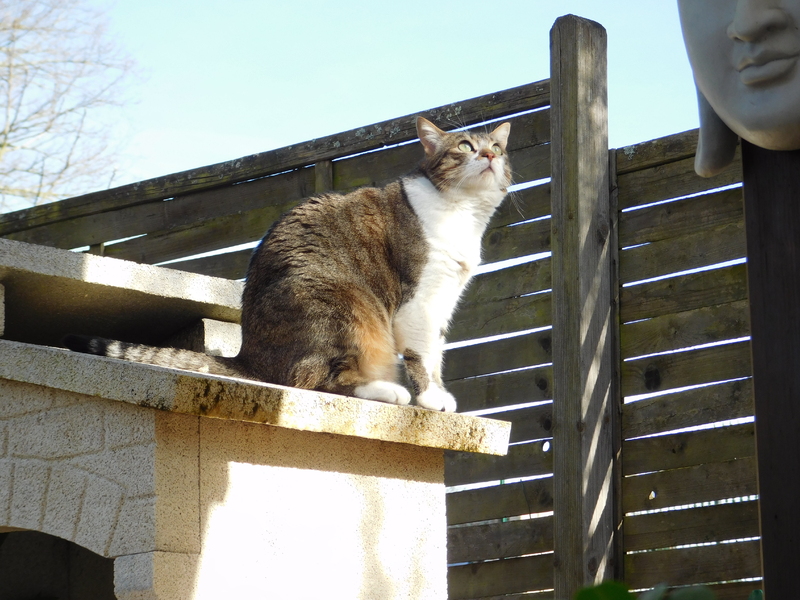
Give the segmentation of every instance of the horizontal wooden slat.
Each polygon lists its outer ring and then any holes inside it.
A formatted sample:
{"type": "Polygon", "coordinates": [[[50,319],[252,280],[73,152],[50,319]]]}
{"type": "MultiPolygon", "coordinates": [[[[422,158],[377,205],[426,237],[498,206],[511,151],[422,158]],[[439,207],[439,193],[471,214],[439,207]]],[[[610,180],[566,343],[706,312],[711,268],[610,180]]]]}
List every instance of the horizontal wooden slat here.
{"type": "Polygon", "coordinates": [[[623,478],[623,509],[625,513],[649,510],[749,496],[757,494],[756,471],[756,462],[754,457],[724,462],[719,462],[623,478]]]}
{"type": "Polygon", "coordinates": [[[553,550],[553,517],[543,517],[534,519],[507,521],[472,526],[450,527],[447,534],[448,564],[515,557],[553,550]]]}
{"type": "Polygon", "coordinates": [[[544,365],[552,360],[551,347],[552,331],[545,330],[514,337],[449,350],[445,353],[443,379],[446,381],[505,371],[529,366],[544,365]]]}
{"type": "Polygon", "coordinates": [[[630,554],[625,557],[625,573],[626,583],[633,589],[653,586],[664,581],[675,582],[684,585],[718,582],[760,576],[760,545],[758,541],[744,542],[689,548],[630,554]]]}
{"type": "MultiPolygon", "coordinates": [[[[33,243],[64,248],[72,248],[120,239],[140,234],[190,229],[234,214],[266,211],[273,216],[262,221],[269,223],[313,191],[314,179],[313,169],[303,169],[236,185],[193,194],[165,201],[160,200],[54,223],[48,226],[7,234],[8,238],[33,243]]],[[[213,249],[226,247],[226,237],[213,243],[213,249]]],[[[228,238],[238,239],[238,233],[234,230],[228,233],[228,238]]],[[[195,254],[206,250],[190,250],[195,254]]],[[[255,235],[260,237],[265,230],[255,235]]]]}
{"type": "Polygon", "coordinates": [[[241,279],[245,277],[248,265],[251,257],[253,253],[252,249],[238,251],[215,255],[202,258],[172,263],[164,266],[170,268],[217,277],[231,279],[241,279]]]}
{"type": "Polygon", "coordinates": [[[732,163],[716,176],[708,178],[701,177],[694,172],[694,158],[689,158],[654,167],[618,175],[618,209],[622,210],[673,198],[676,198],[722,187],[742,181],[740,153],[737,149],[736,158],[732,163]]]}
{"type": "Polygon", "coordinates": [[[623,174],[644,169],[679,160],[694,157],[696,149],[699,130],[695,129],[617,149],[615,150],[617,174],[623,174]]]}
{"type": "MultiPolygon", "coordinates": [[[[0,236],[46,224],[98,213],[235,183],[286,171],[322,160],[332,159],[414,139],[416,135],[416,114],[405,116],[298,144],[221,163],[152,179],[105,191],[96,192],[57,203],[40,206],[0,216],[0,236]]],[[[446,123],[455,118],[463,126],[513,113],[549,105],[549,81],[545,80],[451,104],[418,113],[436,122],[446,123]]]]}
{"type": "Polygon", "coordinates": [[[552,367],[548,366],[486,376],[452,381],[447,384],[447,388],[458,400],[458,411],[463,412],[510,406],[522,403],[552,399],[552,367]]]}
{"type": "Polygon", "coordinates": [[[448,493],[446,497],[446,507],[447,521],[449,525],[545,512],[553,509],[553,477],[539,479],[457,492],[448,493]]]}
{"type": "Polygon", "coordinates": [[[500,480],[529,476],[544,475],[552,473],[552,453],[548,445],[548,451],[544,451],[544,444],[537,442],[522,444],[510,446],[507,456],[498,456],[482,455],[460,452],[446,452],[445,465],[445,485],[452,486],[500,480]]]}
{"type": "Polygon", "coordinates": [[[746,244],[743,220],[739,222],[697,233],[622,250],[620,254],[619,278],[622,283],[626,283],[658,277],[720,263],[744,257],[746,253],[746,244]]]}
{"type": "Polygon", "coordinates": [[[722,268],[680,276],[623,288],[620,292],[620,314],[622,322],[627,322],[681,312],[712,305],[722,304],[747,298],[746,269],[744,263],[722,268]]]}
{"type": "Polygon", "coordinates": [[[717,600],[747,600],[753,591],[757,590],[761,590],[763,586],[761,581],[743,581],[741,582],[727,583],[707,586],[714,595],[717,600]]]}
{"type": "Polygon", "coordinates": [[[749,340],[722,345],[625,361],[621,366],[621,392],[623,397],[718,381],[747,377],[751,375],[752,371],[749,340]]]}
{"type": "Polygon", "coordinates": [[[551,281],[551,259],[547,257],[542,259],[521,264],[504,269],[481,274],[473,278],[462,299],[462,304],[473,304],[506,299],[550,289],[551,281]]]}
{"type": "Polygon", "coordinates": [[[627,551],[666,548],[684,545],[714,542],[760,536],[759,525],[758,503],[753,501],[718,505],[629,516],[624,519],[624,546],[627,551]]]}
{"type": "Polygon", "coordinates": [[[752,379],[745,379],[649,398],[624,405],[622,412],[622,434],[624,439],[652,434],[710,423],[750,416],[754,413],[752,379]]]}
{"type": "Polygon", "coordinates": [[[482,250],[483,261],[489,263],[550,251],[550,234],[551,224],[549,218],[511,226],[495,229],[486,233],[483,239],[482,250]]]}
{"type": "Polygon", "coordinates": [[[551,191],[550,182],[510,193],[494,214],[488,226],[489,230],[528,220],[544,217],[551,213],[551,191]]]}
{"type": "Polygon", "coordinates": [[[743,221],[743,200],[741,188],[735,188],[648,207],[636,210],[620,213],[619,245],[623,247],[677,237],[717,228],[721,226],[743,221]]]}
{"type": "Polygon", "coordinates": [[[510,438],[511,443],[552,438],[552,402],[538,406],[505,411],[491,414],[490,418],[512,422],[512,427],[510,438]]]}
{"type": "Polygon", "coordinates": [[[749,335],[749,306],[746,299],[731,303],[697,309],[622,325],[620,331],[621,355],[623,359],[695,346],[743,337],[749,335]]]}
{"type": "Polygon", "coordinates": [[[496,595],[553,588],[553,556],[549,554],[526,557],[456,566],[448,568],[448,598],[452,600],[473,599],[496,595]]]}
{"type": "Polygon", "coordinates": [[[755,452],[755,429],[752,423],[730,426],[624,441],[622,449],[622,469],[624,476],[657,471],[675,469],[754,456],[755,452]]]}
{"type": "Polygon", "coordinates": [[[552,300],[550,291],[538,294],[476,304],[465,304],[454,314],[447,337],[447,342],[454,342],[516,332],[524,330],[548,326],[552,323],[552,300]]]}

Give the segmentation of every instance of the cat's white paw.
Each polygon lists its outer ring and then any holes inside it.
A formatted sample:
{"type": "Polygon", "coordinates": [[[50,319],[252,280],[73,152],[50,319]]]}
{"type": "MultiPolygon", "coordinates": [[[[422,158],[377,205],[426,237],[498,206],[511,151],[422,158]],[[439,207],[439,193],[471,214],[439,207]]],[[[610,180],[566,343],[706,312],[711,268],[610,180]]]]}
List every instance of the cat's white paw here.
{"type": "Polygon", "coordinates": [[[438,411],[451,412],[455,412],[456,408],[456,400],[450,393],[435,385],[431,385],[417,397],[417,404],[424,408],[438,411]]]}
{"type": "Polygon", "coordinates": [[[405,388],[395,383],[387,381],[377,380],[364,385],[356,387],[354,391],[354,395],[360,398],[379,401],[399,405],[408,405],[411,400],[411,393],[405,388]]]}

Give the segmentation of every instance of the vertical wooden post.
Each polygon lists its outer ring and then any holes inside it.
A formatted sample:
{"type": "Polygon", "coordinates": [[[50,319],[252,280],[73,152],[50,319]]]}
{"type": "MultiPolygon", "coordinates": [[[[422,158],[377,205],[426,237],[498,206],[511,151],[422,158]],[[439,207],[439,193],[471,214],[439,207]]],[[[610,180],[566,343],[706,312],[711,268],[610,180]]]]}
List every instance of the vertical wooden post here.
{"type": "Polygon", "coordinates": [[[551,77],[553,330],[554,456],[555,600],[570,600],[578,589],[614,576],[615,512],[614,508],[615,454],[614,430],[618,412],[618,393],[615,378],[615,332],[617,325],[613,303],[615,287],[613,257],[616,249],[614,219],[609,202],[609,170],[607,124],[606,32],[599,24],[570,15],[558,19],[551,30],[551,77]]]}
{"type": "Polygon", "coordinates": [[[333,189],[333,169],[331,160],[321,160],[314,165],[315,183],[315,187],[314,192],[318,194],[320,193],[327,192],[333,189]]]}
{"type": "Polygon", "coordinates": [[[800,151],[778,152],[762,149],[744,141],[742,145],[744,185],[748,286],[750,304],[760,510],[762,558],[765,596],[774,600],[795,597],[797,585],[795,572],[800,541],[800,512],[797,505],[800,492],[800,151]]]}

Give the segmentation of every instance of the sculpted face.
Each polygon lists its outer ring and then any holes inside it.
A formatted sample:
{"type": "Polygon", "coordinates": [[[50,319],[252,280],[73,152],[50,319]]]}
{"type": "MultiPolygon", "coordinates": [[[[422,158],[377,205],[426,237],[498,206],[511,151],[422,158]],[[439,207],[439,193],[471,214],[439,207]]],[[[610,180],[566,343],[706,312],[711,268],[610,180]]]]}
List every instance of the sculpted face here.
{"type": "Polygon", "coordinates": [[[719,163],[731,159],[737,135],[759,146],[773,150],[791,150],[800,148],[800,19],[800,0],[678,0],[683,35],[698,90],[701,127],[701,142],[698,151],[698,165],[720,170],[719,163]],[[702,147],[706,156],[699,156],[702,147]]]}

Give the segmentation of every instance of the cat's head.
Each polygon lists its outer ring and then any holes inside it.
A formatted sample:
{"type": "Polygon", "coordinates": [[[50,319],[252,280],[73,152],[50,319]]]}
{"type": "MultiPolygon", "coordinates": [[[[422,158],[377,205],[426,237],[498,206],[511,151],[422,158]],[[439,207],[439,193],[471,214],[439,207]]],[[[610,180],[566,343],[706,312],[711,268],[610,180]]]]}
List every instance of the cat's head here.
{"type": "Polygon", "coordinates": [[[511,182],[511,170],[506,149],[510,126],[508,122],[501,124],[489,134],[469,131],[445,132],[423,117],[417,117],[417,133],[425,151],[425,157],[420,166],[422,170],[434,185],[442,192],[463,190],[468,191],[496,190],[504,192],[511,182]]]}

